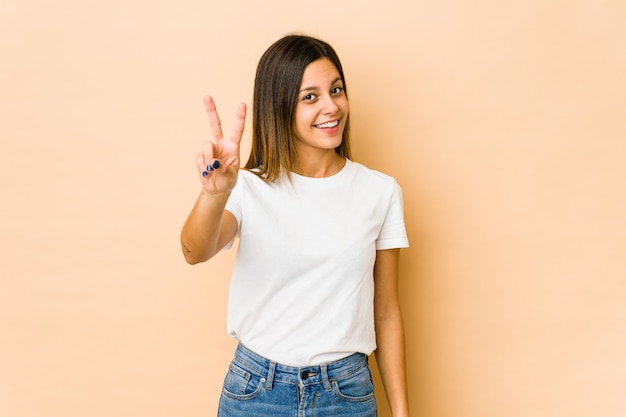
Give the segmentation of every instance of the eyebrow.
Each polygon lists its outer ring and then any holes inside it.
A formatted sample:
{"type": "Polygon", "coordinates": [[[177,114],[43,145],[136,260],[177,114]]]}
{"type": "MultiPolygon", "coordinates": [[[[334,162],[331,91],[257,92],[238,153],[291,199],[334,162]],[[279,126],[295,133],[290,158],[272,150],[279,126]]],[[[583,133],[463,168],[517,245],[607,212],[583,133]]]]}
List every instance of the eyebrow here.
{"type": "MultiPolygon", "coordinates": [[[[320,88],[316,86],[312,86],[310,87],[306,87],[300,90],[300,92],[313,91],[321,90],[320,89],[320,88]]],[[[337,77],[336,80],[335,78],[331,84],[332,85],[333,85],[339,81],[342,81],[341,77],[337,77]]]]}

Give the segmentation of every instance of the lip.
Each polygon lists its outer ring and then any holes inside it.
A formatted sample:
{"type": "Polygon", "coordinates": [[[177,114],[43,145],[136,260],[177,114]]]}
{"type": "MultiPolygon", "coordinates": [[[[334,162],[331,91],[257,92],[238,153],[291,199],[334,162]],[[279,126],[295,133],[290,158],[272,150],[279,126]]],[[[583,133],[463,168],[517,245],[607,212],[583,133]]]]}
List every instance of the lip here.
{"type": "Polygon", "coordinates": [[[318,129],[325,130],[331,130],[336,128],[339,127],[341,119],[342,118],[338,118],[338,119],[329,120],[321,123],[315,124],[313,126],[318,129]],[[327,127],[322,127],[320,126],[328,124],[331,123],[337,123],[333,126],[327,127]]]}

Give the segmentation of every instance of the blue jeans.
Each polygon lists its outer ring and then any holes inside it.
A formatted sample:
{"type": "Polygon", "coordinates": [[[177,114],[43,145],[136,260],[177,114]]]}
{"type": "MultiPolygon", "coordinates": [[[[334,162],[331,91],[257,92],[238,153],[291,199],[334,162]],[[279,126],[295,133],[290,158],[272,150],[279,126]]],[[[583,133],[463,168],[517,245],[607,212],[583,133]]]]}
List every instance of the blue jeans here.
{"type": "Polygon", "coordinates": [[[219,404],[218,417],[256,417],[260,416],[277,417],[376,417],[377,413],[374,389],[367,356],[358,352],[340,360],[322,365],[298,368],[278,364],[256,354],[240,344],[237,349],[226,376],[219,404]]]}

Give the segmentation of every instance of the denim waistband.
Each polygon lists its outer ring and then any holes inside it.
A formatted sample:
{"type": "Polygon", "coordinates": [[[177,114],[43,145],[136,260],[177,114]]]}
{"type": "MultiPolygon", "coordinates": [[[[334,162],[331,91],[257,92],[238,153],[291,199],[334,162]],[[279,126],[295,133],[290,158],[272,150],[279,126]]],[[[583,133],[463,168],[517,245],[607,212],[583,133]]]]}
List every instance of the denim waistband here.
{"type": "Polygon", "coordinates": [[[233,362],[250,372],[255,374],[259,377],[263,378],[267,389],[271,389],[274,382],[287,383],[301,385],[323,384],[326,389],[330,389],[330,383],[334,380],[345,378],[368,364],[368,356],[362,353],[356,353],[339,360],[315,366],[294,367],[274,362],[255,353],[244,346],[240,343],[236,350],[233,362]]]}

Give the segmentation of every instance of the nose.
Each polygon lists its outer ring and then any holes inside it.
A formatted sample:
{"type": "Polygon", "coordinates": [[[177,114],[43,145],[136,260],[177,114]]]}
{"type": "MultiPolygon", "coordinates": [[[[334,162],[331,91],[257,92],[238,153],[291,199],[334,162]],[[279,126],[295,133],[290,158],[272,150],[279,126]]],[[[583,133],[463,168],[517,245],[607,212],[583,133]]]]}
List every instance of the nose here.
{"type": "Polygon", "coordinates": [[[339,109],[339,107],[335,101],[335,98],[329,95],[327,96],[326,96],[323,102],[323,113],[325,114],[332,115],[336,113],[339,109]]]}

